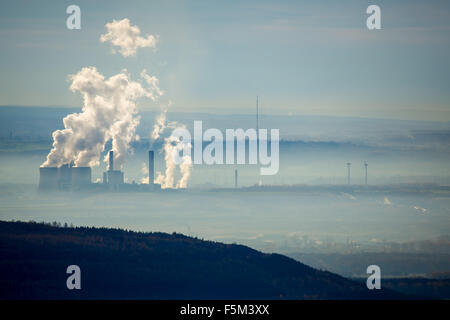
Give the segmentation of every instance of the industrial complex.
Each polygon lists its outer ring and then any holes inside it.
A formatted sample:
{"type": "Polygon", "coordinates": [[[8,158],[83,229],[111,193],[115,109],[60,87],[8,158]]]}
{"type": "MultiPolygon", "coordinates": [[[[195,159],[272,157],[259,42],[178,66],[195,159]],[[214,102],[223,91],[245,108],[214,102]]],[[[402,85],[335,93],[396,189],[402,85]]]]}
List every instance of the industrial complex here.
{"type": "Polygon", "coordinates": [[[154,183],[154,150],[148,151],[148,160],[149,182],[146,184],[138,184],[134,183],[130,184],[124,182],[124,172],[119,170],[114,170],[114,151],[109,151],[109,166],[107,171],[103,173],[103,181],[100,183],[92,183],[92,174],[91,167],[78,167],[68,164],[58,167],[40,167],[39,188],[40,191],[68,191],[75,190],[79,191],[83,190],[126,191],[156,191],[161,190],[161,186],[154,183]]]}

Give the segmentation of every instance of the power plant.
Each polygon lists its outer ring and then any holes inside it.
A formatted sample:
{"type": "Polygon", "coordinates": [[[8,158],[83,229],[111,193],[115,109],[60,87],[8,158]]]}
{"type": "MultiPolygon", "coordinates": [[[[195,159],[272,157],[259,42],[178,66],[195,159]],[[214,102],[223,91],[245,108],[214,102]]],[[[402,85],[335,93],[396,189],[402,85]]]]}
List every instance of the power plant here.
{"type": "Polygon", "coordinates": [[[70,165],[64,165],[58,168],[56,167],[41,167],[40,169],[39,190],[79,190],[83,188],[88,187],[91,183],[91,167],[74,167],[70,165]]]}
{"type": "Polygon", "coordinates": [[[39,188],[40,191],[72,191],[82,190],[127,191],[156,191],[161,189],[161,185],[154,183],[154,151],[150,150],[148,154],[149,184],[127,184],[124,180],[124,172],[118,170],[114,170],[114,151],[109,151],[109,163],[108,170],[103,173],[103,183],[92,183],[92,172],[91,167],[77,167],[70,164],[63,165],[59,167],[40,167],[39,188]]]}
{"type": "Polygon", "coordinates": [[[109,167],[108,171],[103,173],[103,183],[108,186],[111,190],[118,190],[120,185],[124,185],[124,175],[122,171],[118,170],[114,170],[114,152],[110,150],[109,155],[109,167]]]}

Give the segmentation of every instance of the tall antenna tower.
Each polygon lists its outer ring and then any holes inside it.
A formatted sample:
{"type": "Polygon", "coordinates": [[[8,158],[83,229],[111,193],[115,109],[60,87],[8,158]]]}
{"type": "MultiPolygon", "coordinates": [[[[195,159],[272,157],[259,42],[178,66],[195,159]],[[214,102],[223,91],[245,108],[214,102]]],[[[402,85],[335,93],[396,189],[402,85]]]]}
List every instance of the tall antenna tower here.
{"type": "Polygon", "coordinates": [[[256,125],[257,141],[259,138],[259,100],[257,95],[256,100],[256,125]]]}
{"type": "Polygon", "coordinates": [[[365,171],[365,185],[369,184],[368,183],[368,165],[367,161],[364,161],[365,171]]]}
{"type": "Polygon", "coordinates": [[[351,163],[349,162],[346,163],[347,167],[347,184],[350,185],[350,169],[351,163]]]}

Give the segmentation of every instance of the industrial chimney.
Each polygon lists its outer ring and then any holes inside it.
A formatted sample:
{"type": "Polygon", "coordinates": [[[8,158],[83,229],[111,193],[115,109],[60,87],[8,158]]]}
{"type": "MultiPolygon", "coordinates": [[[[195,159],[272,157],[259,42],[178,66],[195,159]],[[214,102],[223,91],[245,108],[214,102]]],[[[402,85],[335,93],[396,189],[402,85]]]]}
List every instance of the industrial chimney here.
{"type": "Polygon", "coordinates": [[[347,167],[347,184],[350,185],[350,171],[351,163],[349,162],[346,163],[347,167]]]}
{"type": "Polygon", "coordinates": [[[149,183],[150,185],[154,184],[154,152],[153,150],[149,150],[149,154],[148,152],[149,158],[149,165],[148,169],[149,173],[149,183]]]}
{"type": "Polygon", "coordinates": [[[369,184],[368,183],[368,164],[365,160],[364,162],[365,170],[365,185],[369,184]]]}
{"type": "Polygon", "coordinates": [[[115,152],[111,151],[109,153],[109,171],[113,171],[114,169],[114,153],[115,152]]]}

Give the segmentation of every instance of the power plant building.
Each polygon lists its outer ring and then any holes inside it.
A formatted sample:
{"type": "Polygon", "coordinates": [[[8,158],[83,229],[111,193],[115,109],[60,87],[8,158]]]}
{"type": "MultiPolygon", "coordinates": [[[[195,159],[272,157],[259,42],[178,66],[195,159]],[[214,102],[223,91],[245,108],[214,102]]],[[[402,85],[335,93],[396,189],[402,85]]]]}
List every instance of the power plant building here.
{"type": "Polygon", "coordinates": [[[91,176],[92,176],[90,167],[72,167],[72,189],[81,189],[81,188],[89,186],[91,183],[91,176]]]}
{"type": "Polygon", "coordinates": [[[81,189],[87,186],[91,185],[91,176],[92,176],[90,167],[73,167],[69,165],[64,165],[60,167],[41,167],[40,170],[39,186],[39,190],[60,190],[81,189]]]}
{"type": "Polygon", "coordinates": [[[110,150],[109,155],[109,167],[108,171],[104,173],[103,178],[107,180],[105,181],[104,179],[104,184],[107,184],[110,188],[111,189],[117,190],[118,189],[120,185],[124,184],[124,175],[122,171],[118,170],[114,170],[114,152],[110,150]]]}
{"type": "Polygon", "coordinates": [[[64,191],[77,190],[85,190],[90,188],[91,190],[128,191],[151,191],[160,190],[160,185],[154,183],[154,151],[150,150],[148,153],[148,158],[149,180],[148,184],[125,184],[124,179],[124,172],[119,170],[114,170],[114,151],[109,151],[109,167],[107,171],[103,173],[103,183],[92,183],[92,172],[91,167],[77,167],[70,164],[66,164],[59,167],[40,167],[39,188],[40,191],[53,191],[60,190],[64,191]]]}

